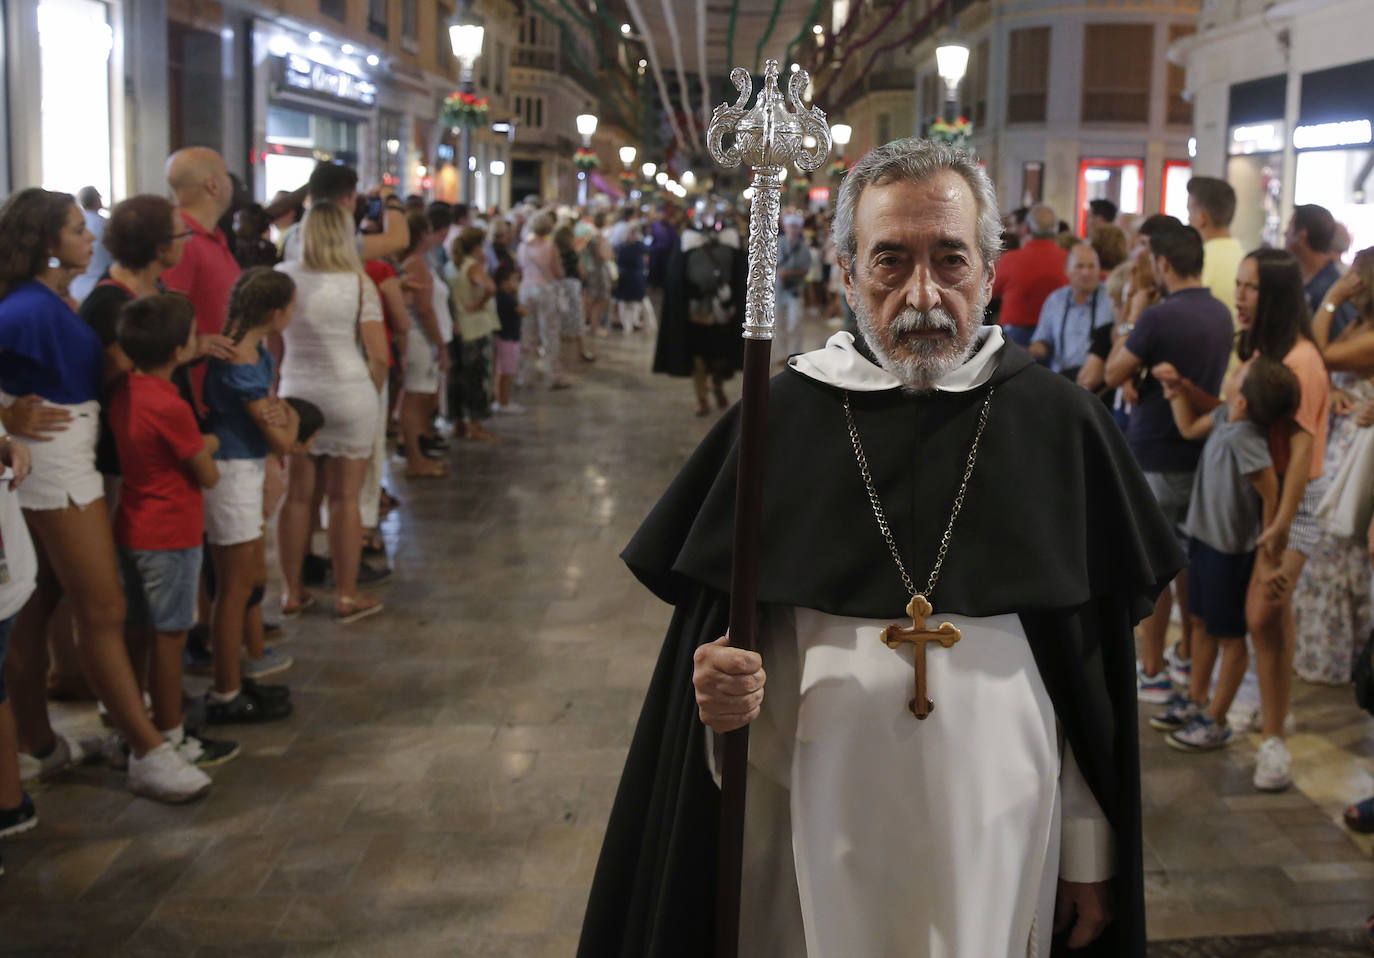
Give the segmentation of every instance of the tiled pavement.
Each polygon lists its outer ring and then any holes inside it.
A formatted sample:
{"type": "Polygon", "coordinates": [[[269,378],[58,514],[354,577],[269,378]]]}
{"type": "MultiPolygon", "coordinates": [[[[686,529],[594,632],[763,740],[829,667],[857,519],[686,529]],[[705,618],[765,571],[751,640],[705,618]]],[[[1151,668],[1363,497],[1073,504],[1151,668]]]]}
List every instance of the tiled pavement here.
{"type": "MultiPolygon", "coordinates": [[[[288,624],[297,714],[279,725],[235,730],[245,754],[215,773],[215,792],[195,806],[171,809],[128,796],[115,772],[84,768],[38,791],[41,827],[2,846],[8,873],[0,882],[0,953],[97,956],[489,956],[570,958],[611,798],[668,611],[634,583],[615,556],[709,422],[695,418],[688,383],[648,375],[649,342],[611,337],[570,393],[525,392],[529,415],[495,422],[505,441],[496,446],[455,445],[453,481],[393,486],[405,504],[384,527],[396,569],[384,614],[344,628],[317,614],[288,624]]],[[[1254,741],[1212,756],[1179,756],[1143,725],[1150,931],[1153,938],[1352,926],[1374,907],[1374,860],[1335,823],[1342,802],[1370,792],[1371,727],[1345,691],[1302,687],[1297,696],[1301,733],[1293,741],[1299,789],[1277,796],[1258,796],[1248,785],[1254,741]]],[[[64,729],[95,731],[89,708],[55,707],[64,729]]]]}

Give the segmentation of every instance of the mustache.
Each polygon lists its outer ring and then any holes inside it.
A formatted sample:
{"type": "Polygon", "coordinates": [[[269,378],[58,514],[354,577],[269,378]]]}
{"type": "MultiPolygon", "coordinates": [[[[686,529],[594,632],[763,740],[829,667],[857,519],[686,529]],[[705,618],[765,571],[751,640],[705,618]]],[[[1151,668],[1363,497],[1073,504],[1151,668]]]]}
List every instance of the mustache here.
{"type": "Polygon", "coordinates": [[[925,312],[909,306],[899,313],[890,323],[888,329],[889,335],[895,336],[923,332],[943,332],[953,336],[957,333],[957,324],[953,317],[942,308],[938,307],[925,312]]]}

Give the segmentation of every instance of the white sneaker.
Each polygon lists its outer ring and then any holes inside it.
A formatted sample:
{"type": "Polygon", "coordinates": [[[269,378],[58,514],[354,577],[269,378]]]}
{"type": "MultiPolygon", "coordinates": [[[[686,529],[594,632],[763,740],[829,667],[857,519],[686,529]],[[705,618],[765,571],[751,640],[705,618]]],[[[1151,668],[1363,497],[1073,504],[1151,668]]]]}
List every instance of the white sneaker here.
{"type": "Polygon", "coordinates": [[[1287,789],[1292,783],[1290,774],[1291,756],[1283,739],[1276,736],[1271,736],[1263,741],[1259,747],[1253,779],[1254,788],[1261,791],[1281,791],[1287,789]]]}
{"type": "Polygon", "coordinates": [[[36,780],[46,780],[71,767],[88,762],[98,754],[100,740],[87,740],[79,739],[57,733],[55,747],[49,755],[41,760],[25,753],[18,753],[21,782],[30,782],[36,780]]]}
{"type": "MultiPolygon", "coordinates": [[[[1227,720],[1228,726],[1239,733],[1250,732],[1259,733],[1263,731],[1263,714],[1261,709],[1258,705],[1250,703],[1237,703],[1228,711],[1227,720]]],[[[1286,737],[1297,733],[1297,726],[1295,717],[1291,710],[1283,722],[1283,732],[1286,737]]]]}
{"type": "Polygon", "coordinates": [[[141,758],[131,755],[128,764],[127,788],[136,794],[171,804],[188,802],[202,796],[212,785],[210,778],[180,755],[173,743],[165,742],[141,758]]]}

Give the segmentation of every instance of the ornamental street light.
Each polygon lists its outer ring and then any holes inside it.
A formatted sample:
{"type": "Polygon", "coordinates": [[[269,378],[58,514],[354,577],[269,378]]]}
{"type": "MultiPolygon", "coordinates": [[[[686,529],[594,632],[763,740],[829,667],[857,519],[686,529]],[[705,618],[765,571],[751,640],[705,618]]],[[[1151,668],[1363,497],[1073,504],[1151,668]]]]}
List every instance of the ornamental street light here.
{"type": "Polygon", "coordinates": [[[637,155],[637,151],[635,147],[627,145],[619,148],[619,156],[627,172],[632,165],[637,155]]]}
{"type": "MultiPolygon", "coordinates": [[[[577,130],[582,138],[584,149],[590,149],[592,137],[597,129],[598,119],[594,114],[585,113],[577,116],[575,120],[577,130]]],[[[587,170],[578,170],[578,206],[585,206],[587,202],[587,170]]]]}
{"type": "Polygon", "coordinates": [[[970,49],[961,43],[951,42],[936,48],[937,72],[945,83],[946,91],[944,110],[946,122],[954,123],[958,116],[958,106],[959,86],[966,73],[970,49]]]}
{"type": "Polygon", "coordinates": [[[850,141],[852,134],[852,129],[849,125],[843,124],[836,124],[831,127],[831,137],[834,144],[840,151],[842,155],[845,148],[850,141]]]}
{"type": "Polygon", "coordinates": [[[641,168],[641,172],[646,180],[652,180],[657,170],[656,164],[652,162],[645,162],[641,168]]]}
{"type": "MultiPolygon", "coordinates": [[[[473,70],[475,62],[481,54],[484,34],[483,22],[472,13],[470,7],[466,7],[449,25],[449,35],[452,51],[460,66],[460,88],[464,94],[474,94],[473,70]]],[[[472,127],[465,122],[461,127],[460,140],[461,159],[459,165],[462,202],[471,204],[473,199],[473,179],[471,170],[472,144],[472,127]]]]}

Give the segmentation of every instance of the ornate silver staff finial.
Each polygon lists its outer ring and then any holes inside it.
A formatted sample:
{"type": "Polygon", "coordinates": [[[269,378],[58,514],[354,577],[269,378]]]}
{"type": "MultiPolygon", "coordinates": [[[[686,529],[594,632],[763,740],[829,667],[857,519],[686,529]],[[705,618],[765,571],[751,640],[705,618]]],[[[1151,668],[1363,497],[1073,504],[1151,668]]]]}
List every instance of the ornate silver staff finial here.
{"type": "Polygon", "coordinates": [[[749,72],[736,66],[730,78],[740,95],[734,105],[717,105],[708,128],[708,150],[719,165],[730,169],[742,161],[754,169],[750,222],[748,283],[744,338],[772,340],[778,248],[777,233],[783,167],[790,162],[806,173],[818,168],[831,149],[831,140],[825,114],[819,109],[803,105],[802,96],[810,80],[805,69],[792,73],[788,85],[789,112],[777,84],[780,63],[775,59],[766,60],[764,80],[752,109],[745,109],[753,88],[749,72]],[[803,144],[806,136],[814,137],[815,145],[809,148],[803,144]],[[732,132],[735,140],[727,149],[723,141],[732,132]]]}

